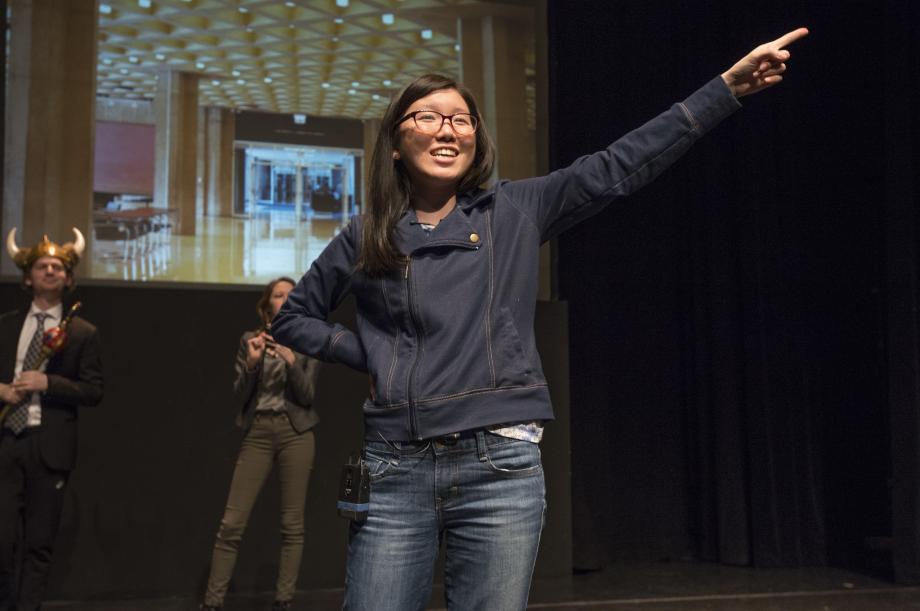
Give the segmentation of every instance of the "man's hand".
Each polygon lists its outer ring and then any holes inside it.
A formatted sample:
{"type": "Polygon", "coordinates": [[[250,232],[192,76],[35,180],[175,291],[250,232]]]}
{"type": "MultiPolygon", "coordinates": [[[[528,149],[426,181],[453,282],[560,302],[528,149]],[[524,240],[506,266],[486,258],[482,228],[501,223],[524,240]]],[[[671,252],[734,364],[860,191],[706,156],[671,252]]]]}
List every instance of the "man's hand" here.
{"type": "Polygon", "coordinates": [[[765,43],[757,47],[733,66],[721,76],[734,95],[738,97],[755,93],[781,82],[786,68],[786,63],[792,55],[784,47],[804,37],[810,32],[805,28],[798,28],[771,42],[765,43]]]}
{"type": "Polygon", "coordinates": [[[48,379],[45,373],[38,371],[31,370],[29,371],[24,371],[12,382],[12,388],[16,391],[26,394],[34,392],[44,392],[48,387],[48,379]]]}
{"type": "Polygon", "coordinates": [[[0,383],[0,401],[7,404],[16,405],[25,398],[25,393],[17,391],[10,385],[0,383]]]}

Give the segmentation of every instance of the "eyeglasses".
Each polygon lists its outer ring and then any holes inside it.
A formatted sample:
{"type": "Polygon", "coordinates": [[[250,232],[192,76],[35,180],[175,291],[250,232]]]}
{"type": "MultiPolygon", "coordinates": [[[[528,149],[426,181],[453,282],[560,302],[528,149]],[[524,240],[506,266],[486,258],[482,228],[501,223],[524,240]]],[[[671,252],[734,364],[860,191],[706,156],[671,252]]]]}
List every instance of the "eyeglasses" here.
{"type": "Polygon", "coordinates": [[[457,113],[450,115],[445,115],[433,110],[419,110],[408,113],[396,123],[399,125],[411,118],[414,122],[416,129],[423,133],[431,135],[438,133],[443,126],[444,122],[448,122],[457,135],[470,135],[476,132],[478,125],[478,118],[468,113],[457,113]]]}

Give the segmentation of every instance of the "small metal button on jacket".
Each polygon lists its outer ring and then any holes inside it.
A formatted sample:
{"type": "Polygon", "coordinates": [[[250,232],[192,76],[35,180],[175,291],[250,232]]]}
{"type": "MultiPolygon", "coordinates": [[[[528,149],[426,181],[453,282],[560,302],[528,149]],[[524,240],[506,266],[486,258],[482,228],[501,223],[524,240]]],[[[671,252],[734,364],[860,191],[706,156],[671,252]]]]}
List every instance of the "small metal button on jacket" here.
{"type": "Polygon", "coordinates": [[[477,233],[472,233],[469,238],[471,242],[475,243],[479,242],[480,238],[477,233]]]}

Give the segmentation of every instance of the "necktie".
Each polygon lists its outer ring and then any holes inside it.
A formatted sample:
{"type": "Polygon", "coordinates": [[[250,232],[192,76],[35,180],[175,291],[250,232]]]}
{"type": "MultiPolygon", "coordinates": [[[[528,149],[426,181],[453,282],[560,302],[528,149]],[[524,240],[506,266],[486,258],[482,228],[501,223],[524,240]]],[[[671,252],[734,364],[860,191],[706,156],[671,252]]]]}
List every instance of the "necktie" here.
{"type": "MultiPolygon", "coordinates": [[[[45,320],[51,315],[40,312],[34,315],[37,321],[36,329],[32,337],[25,356],[22,371],[36,370],[41,365],[41,347],[45,320]]],[[[13,407],[4,424],[17,435],[25,429],[28,421],[28,408],[31,398],[31,393],[13,407]]]]}

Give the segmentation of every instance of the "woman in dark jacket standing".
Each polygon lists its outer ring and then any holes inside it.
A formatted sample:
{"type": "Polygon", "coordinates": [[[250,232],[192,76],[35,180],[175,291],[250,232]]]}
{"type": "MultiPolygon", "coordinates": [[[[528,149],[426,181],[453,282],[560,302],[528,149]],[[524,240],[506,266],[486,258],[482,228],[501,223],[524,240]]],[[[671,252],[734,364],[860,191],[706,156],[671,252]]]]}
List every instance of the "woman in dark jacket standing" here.
{"type": "Polygon", "coordinates": [[[603,150],[544,177],[485,186],[492,173],[494,153],[473,96],[458,82],[433,74],[415,80],[392,102],[383,119],[369,169],[368,213],[348,225],[305,274],[272,324],[276,339],[296,350],[370,373],[371,393],[365,404],[365,453],[370,475],[370,502],[366,522],[351,524],[346,575],[345,609],[359,611],[417,611],[427,604],[440,540],[446,546],[445,591],[448,609],[506,611],[525,609],[543,521],[545,493],[539,447],[543,422],[554,417],[533,334],[539,245],[654,179],[704,134],[741,106],[735,98],[762,90],[780,81],[790,54],[783,47],[808,33],[803,28],[759,47],[685,100],[603,150]],[[328,315],[350,293],[357,299],[357,332],[327,321],[328,315]]]}
{"type": "Polygon", "coordinates": [[[278,312],[294,285],[293,279],[282,277],[269,282],[256,306],[262,325],[259,330],[243,333],[235,364],[234,394],[241,408],[237,415],[237,424],[246,431],[234,472],[225,511],[217,534],[203,609],[220,609],[235,565],[238,547],[256,499],[272,468],[277,464],[281,486],[281,526],[282,542],[275,598],[272,609],[289,609],[294,592],[303,550],[305,499],[315,454],[314,426],[319,421],[312,405],[319,362],[276,343],[268,331],[271,319],[278,312]]]}

